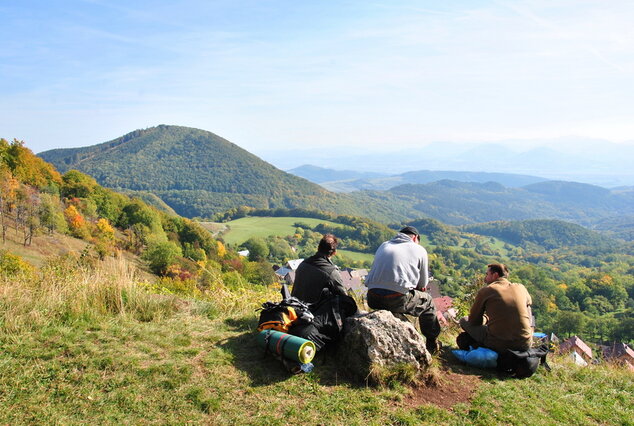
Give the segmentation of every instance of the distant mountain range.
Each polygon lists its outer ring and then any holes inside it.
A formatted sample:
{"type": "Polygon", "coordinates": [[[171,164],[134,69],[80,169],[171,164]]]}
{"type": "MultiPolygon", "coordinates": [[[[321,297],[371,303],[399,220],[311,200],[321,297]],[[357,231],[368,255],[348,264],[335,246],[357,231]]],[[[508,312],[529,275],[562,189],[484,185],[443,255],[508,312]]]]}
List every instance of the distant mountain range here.
{"type": "Polygon", "coordinates": [[[504,173],[444,172],[423,171],[403,173],[396,176],[383,176],[375,172],[360,175],[349,171],[339,172],[312,167],[299,168],[305,174],[312,173],[311,178],[317,180],[328,177],[365,181],[371,189],[356,190],[349,193],[333,193],[303,178],[284,172],[234,144],[210,132],[185,127],[161,125],[132,132],[115,140],[83,148],[58,149],[40,153],[41,157],[52,163],[62,172],[77,169],[92,176],[102,185],[129,193],[133,192],[166,210],[170,208],[183,216],[208,218],[218,213],[244,206],[266,209],[283,208],[300,208],[366,217],[385,223],[394,223],[428,217],[453,225],[464,225],[498,220],[559,219],[597,227],[617,237],[628,239],[632,234],[632,222],[617,219],[626,216],[634,216],[634,187],[609,189],[587,184],[559,181],[547,181],[535,176],[504,173]],[[382,186],[391,188],[387,190],[374,189],[382,186]],[[153,199],[148,193],[156,195],[160,199],[153,199]],[[444,177],[453,178],[432,181],[444,177]]]}
{"type": "Polygon", "coordinates": [[[423,170],[406,172],[401,174],[391,175],[368,172],[359,172],[347,170],[343,171],[331,169],[310,165],[305,165],[288,170],[288,172],[319,184],[329,190],[336,192],[349,192],[359,190],[386,190],[404,184],[424,184],[444,180],[451,180],[463,182],[474,182],[478,183],[495,182],[508,187],[519,187],[538,182],[546,181],[547,179],[534,176],[504,173],[484,172],[438,171],[423,170]]]}
{"type": "Polygon", "coordinates": [[[551,180],[573,181],[593,184],[609,188],[634,185],[634,171],[631,165],[634,161],[634,144],[618,144],[602,140],[588,140],[577,138],[560,138],[541,141],[542,146],[521,149],[514,147],[526,146],[526,141],[506,141],[502,143],[479,144],[439,142],[419,147],[400,148],[395,140],[385,144],[393,149],[382,151],[344,146],[323,148],[298,147],[290,157],[287,152],[269,150],[256,153],[266,160],[285,170],[293,169],[304,163],[339,170],[354,170],[391,175],[395,175],[414,170],[428,170],[490,172],[518,174],[536,176],[551,180]]]}

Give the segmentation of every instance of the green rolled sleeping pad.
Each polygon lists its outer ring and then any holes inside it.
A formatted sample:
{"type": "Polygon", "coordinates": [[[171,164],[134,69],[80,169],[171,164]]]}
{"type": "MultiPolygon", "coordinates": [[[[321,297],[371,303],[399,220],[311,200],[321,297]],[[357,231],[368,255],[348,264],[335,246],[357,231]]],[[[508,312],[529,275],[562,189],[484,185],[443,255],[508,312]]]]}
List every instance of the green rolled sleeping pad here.
{"type": "Polygon", "coordinates": [[[261,347],[268,351],[294,361],[304,364],[311,362],[315,355],[316,351],[316,346],[312,341],[271,329],[267,329],[260,332],[257,337],[258,342],[261,347]]]}

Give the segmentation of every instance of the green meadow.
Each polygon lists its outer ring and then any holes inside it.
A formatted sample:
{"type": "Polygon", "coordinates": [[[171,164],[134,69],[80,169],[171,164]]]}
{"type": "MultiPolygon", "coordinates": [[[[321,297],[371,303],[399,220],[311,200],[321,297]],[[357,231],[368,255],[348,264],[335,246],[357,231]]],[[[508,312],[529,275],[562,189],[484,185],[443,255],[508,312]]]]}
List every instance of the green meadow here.
{"type": "Polygon", "coordinates": [[[285,236],[294,234],[296,229],[294,224],[299,222],[313,227],[321,223],[343,228],[345,225],[338,224],[333,222],[322,219],[307,218],[299,217],[246,217],[230,221],[225,224],[230,230],[221,236],[228,243],[234,245],[239,245],[251,237],[285,236]]]}

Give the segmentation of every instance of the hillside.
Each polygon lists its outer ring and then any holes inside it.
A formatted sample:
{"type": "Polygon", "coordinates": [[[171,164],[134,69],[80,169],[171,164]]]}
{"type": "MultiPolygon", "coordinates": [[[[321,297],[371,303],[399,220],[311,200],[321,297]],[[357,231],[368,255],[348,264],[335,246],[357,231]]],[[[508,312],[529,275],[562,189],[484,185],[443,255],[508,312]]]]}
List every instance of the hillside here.
{"type": "Polygon", "coordinates": [[[303,208],[370,218],[385,223],[399,222],[423,217],[431,217],[446,223],[457,225],[503,220],[518,220],[547,218],[571,221],[587,226],[593,225],[596,221],[634,213],[634,192],[625,188],[610,190],[591,185],[557,181],[535,182],[521,187],[505,186],[489,179],[503,180],[510,186],[541,178],[498,173],[440,172],[419,171],[383,178],[388,186],[398,185],[387,191],[363,190],[345,194],[329,192],[318,185],[280,170],[230,142],[210,132],[184,127],[160,125],[149,129],[135,131],[112,141],[84,148],[60,149],[44,152],[39,155],[63,171],[74,168],[93,176],[102,185],[120,190],[133,191],[164,210],[161,201],[182,216],[219,219],[216,215],[245,206],[261,209],[290,208],[303,208]],[[415,181],[438,178],[446,175],[472,180],[488,180],[483,183],[442,180],[424,184],[399,184],[402,180],[415,181]],[[158,196],[160,200],[148,198],[148,191],[158,196]]]}
{"type": "MultiPolygon", "coordinates": [[[[70,170],[61,176],[51,165],[35,155],[19,141],[10,142],[0,138],[0,274],[20,272],[28,272],[65,258],[78,260],[80,264],[103,261],[111,257],[123,257],[143,268],[156,284],[157,288],[177,292],[182,288],[194,287],[198,293],[204,293],[213,282],[247,281],[256,284],[269,284],[275,280],[270,266],[241,259],[237,253],[216,240],[201,226],[190,220],[165,211],[168,207],[159,210],[136,198],[132,198],[100,186],[93,178],[75,170],[70,170]]],[[[156,196],[149,194],[149,199],[160,204],[156,196]]]]}
{"type": "Polygon", "coordinates": [[[503,221],[461,226],[460,230],[464,231],[498,238],[505,242],[526,248],[538,246],[546,250],[567,247],[583,246],[594,247],[599,249],[623,250],[618,242],[595,231],[589,230],[579,225],[557,220],[527,220],[514,222],[503,221]]]}
{"type": "MultiPolygon", "coordinates": [[[[590,225],[598,220],[618,216],[634,214],[634,193],[614,190],[609,190],[591,185],[572,182],[548,181],[525,186],[521,188],[508,188],[496,183],[468,183],[446,180],[422,185],[401,185],[386,192],[370,191],[360,191],[359,196],[392,196],[394,205],[401,204],[408,205],[418,210],[420,216],[428,216],[450,224],[458,225],[499,220],[519,220],[543,218],[559,219],[586,225],[590,225]]],[[[351,196],[358,196],[355,191],[351,196]]]]}
{"type": "MultiPolygon", "coordinates": [[[[279,300],[277,288],[215,285],[213,297],[161,295],[149,293],[129,265],[120,259],[112,259],[92,267],[79,268],[71,263],[54,263],[33,279],[0,280],[2,300],[0,346],[0,421],[4,424],[186,424],[488,424],[627,424],[634,415],[634,377],[630,371],[604,364],[583,368],[573,365],[568,358],[550,356],[551,373],[542,368],[528,380],[508,380],[492,371],[459,365],[447,346],[436,358],[428,374],[407,384],[395,380],[375,388],[349,379],[333,355],[318,356],[312,373],[290,376],[274,358],[264,355],[255,342],[256,309],[264,300],[279,300]]],[[[441,335],[446,345],[451,345],[450,333],[441,335]]]]}
{"type": "MultiPolygon", "coordinates": [[[[93,178],[73,170],[61,175],[19,143],[0,140],[0,220],[9,228],[0,255],[0,419],[2,423],[118,424],[123,423],[280,424],[296,423],[357,424],[484,423],[626,423],[634,414],[632,373],[604,364],[581,369],[563,358],[551,357],[552,373],[542,370],[526,381],[507,380],[490,371],[472,369],[457,363],[450,353],[456,329],[445,329],[441,337],[445,346],[426,375],[419,377],[404,375],[387,380],[383,386],[373,387],[350,380],[332,354],[319,355],[312,373],[290,377],[277,361],[265,356],[255,344],[256,308],[267,300],[279,300],[279,287],[271,284],[272,267],[265,259],[245,260],[193,222],[155,209],[142,202],[101,187],[93,178]],[[150,277],[139,265],[162,276],[150,277]]],[[[579,240],[593,245],[585,249],[574,249],[571,257],[561,246],[556,253],[529,253],[509,246],[512,277],[526,284],[534,300],[534,312],[542,329],[560,334],[583,333],[595,341],[609,339],[632,341],[634,281],[631,277],[632,257],[611,246],[599,251],[592,240],[579,240]]],[[[466,234],[429,218],[413,222],[435,246],[430,252],[430,264],[443,289],[456,297],[457,308],[464,314],[465,298],[478,282],[477,276],[487,262],[506,258],[495,252],[498,243],[492,238],[466,234]]],[[[342,216],[335,225],[343,237],[360,249],[372,250],[394,231],[364,219],[342,216]]],[[[303,240],[313,252],[320,235],[330,224],[322,220],[314,226],[293,219],[293,240],[303,240]]],[[[564,225],[555,223],[536,228],[533,233],[547,236],[564,225]]],[[[235,209],[235,215],[244,215],[247,209],[235,209]]],[[[311,212],[328,218],[326,212],[311,212]]]]}
{"type": "Polygon", "coordinates": [[[614,238],[619,238],[628,241],[634,241],[634,216],[618,216],[597,221],[593,226],[594,229],[614,238]]]}
{"type": "Polygon", "coordinates": [[[360,208],[347,197],[328,192],[318,185],[280,170],[234,144],[210,132],[186,127],[161,125],[156,127],[135,131],[114,140],[89,147],[53,150],[40,153],[40,157],[56,166],[62,173],[74,168],[92,176],[102,185],[111,188],[138,191],[150,191],[159,197],[179,214],[188,217],[207,217],[242,205],[259,208],[296,207],[311,208],[348,214],[377,216],[386,219],[395,215],[386,204],[360,208]]]}

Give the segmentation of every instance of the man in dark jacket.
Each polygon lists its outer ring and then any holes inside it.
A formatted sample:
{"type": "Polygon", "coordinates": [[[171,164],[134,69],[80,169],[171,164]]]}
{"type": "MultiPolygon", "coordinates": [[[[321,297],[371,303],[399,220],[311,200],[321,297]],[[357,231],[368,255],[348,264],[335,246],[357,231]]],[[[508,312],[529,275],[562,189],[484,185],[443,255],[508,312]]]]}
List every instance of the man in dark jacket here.
{"type": "Polygon", "coordinates": [[[316,254],[304,260],[297,269],[291,295],[306,303],[314,303],[320,300],[323,290],[327,288],[332,295],[346,295],[342,278],[336,265],[331,261],[331,257],[335,255],[338,242],[337,238],[331,234],[325,234],[321,240],[316,254]]]}

